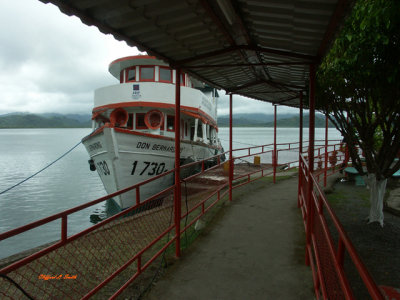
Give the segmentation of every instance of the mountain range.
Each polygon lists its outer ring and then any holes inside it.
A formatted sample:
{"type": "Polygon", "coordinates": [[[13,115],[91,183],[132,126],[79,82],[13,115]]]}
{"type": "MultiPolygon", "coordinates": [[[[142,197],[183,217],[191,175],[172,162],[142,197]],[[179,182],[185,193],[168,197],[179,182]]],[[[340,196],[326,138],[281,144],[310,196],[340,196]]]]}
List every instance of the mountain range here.
{"type": "MultiPolygon", "coordinates": [[[[11,114],[0,115],[0,128],[87,128],[91,127],[91,115],[87,114],[68,114],[46,113],[41,114],[19,113],[9,113],[11,114]]],[[[265,114],[257,113],[251,114],[240,113],[233,116],[233,127],[274,127],[274,116],[271,114],[265,114]]],[[[277,127],[299,127],[299,116],[295,114],[277,114],[277,127]]],[[[218,127],[229,127],[229,116],[218,116],[218,127]]],[[[321,114],[316,114],[315,119],[316,127],[325,127],[325,116],[321,114]]],[[[308,127],[308,115],[304,113],[303,124],[304,127],[308,127]]],[[[331,123],[329,127],[334,127],[331,123]]]]}
{"type": "Polygon", "coordinates": [[[9,113],[11,114],[0,115],[0,128],[87,128],[91,127],[91,115],[77,114],[67,114],[47,113],[41,114],[19,113],[9,113]]]}
{"type": "MultiPolygon", "coordinates": [[[[234,113],[232,122],[234,127],[274,127],[274,114],[265,114],[257,113],[253,114],[243,113],[235,114],[234,113]]],[[[299,115],[295,114],[277,114],[277,127],[299,127],[299,115]]],[[[315,127],[320,128],[325,128],[325,116],[319,113],[315,113],[315,127]]],[[[229,127],[229,116],[218,116],[218,127],[229,127]]],[[[309,115],[304,113],[303,118],[303,127],[308,128],[309,126],[309,115]]],[[[334,127],[334,126],[329,120],[329,127],[334,127]]]]}

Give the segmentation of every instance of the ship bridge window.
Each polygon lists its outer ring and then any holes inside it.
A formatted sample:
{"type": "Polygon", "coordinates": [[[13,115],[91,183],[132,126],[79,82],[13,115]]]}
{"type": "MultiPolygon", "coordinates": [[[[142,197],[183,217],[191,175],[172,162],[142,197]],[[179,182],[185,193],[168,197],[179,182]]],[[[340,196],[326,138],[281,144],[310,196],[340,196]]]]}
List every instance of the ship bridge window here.
{"type": "Polygon", "coordinates": [[[145,123],[145,113],[136,113],[136,129],[147,129],[147,127],[145,123]]]}
{"type": "Polygon", "coordinates": [[[174,131],[175,120],[175,116],[168,115],[167,118],[167,131],[174,131]]]}
{"type": "Polygon", "coordinates": [[[181,86],[185,86],[185,74],[181,74],[180,77],[180,84],[181,86]]]}
{"type": "Polygon", "coordinates": [[[136,79],[136,68],[134,67],[129,69],[128,68],[127,77],[127,81],[126,79],[127,83],[129,81],[135,81],[136,79]]]}
{"type": "Polygon", "coordinates": [[[129,113],[128,117],[127,128],[132,130],[133,128],[133,113],[129,113]]]}
{"type": "Polygon", "coordinates": [[[162,82],[166,82],[171,83],[172,81],[172,70],[168,68],[160,67],[159,70],[159,81],[162,82]]]}
{"type": "Polygon", "coordinates": [[[195,126],[193,123],[190,129],[190,140],[192,140],[193,142],[194,138],[195,130],[195,126]]]}
{"type": "Polygon", "coordinates": [[[149,67],[145,66],[147,67],[140,67],[140,81],[154,81],[155,75],[155,68],[153,67],[149,67]]]}
{"type": "Polygon", "coordinates": [[[203,126],[201,121],[198,122],[197,133],[197,137],[203,138],[203,126]]]}

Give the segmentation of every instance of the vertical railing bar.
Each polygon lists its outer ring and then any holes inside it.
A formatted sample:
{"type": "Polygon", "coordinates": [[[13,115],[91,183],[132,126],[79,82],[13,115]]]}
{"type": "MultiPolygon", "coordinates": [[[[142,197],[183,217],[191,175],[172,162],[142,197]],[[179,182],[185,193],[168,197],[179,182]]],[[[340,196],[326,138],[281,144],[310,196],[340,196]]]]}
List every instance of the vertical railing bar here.
{"type": "Polygon", "coordinates": [[[140,203],[140,189],[139,191],[140,186],[137,186],[136,189],[136,205],[139,205],[140,203]]]}
{"type": "Polygon", "coordinates": [[[143,256],[139,255],[137,258],[137,272],[140,274],[142,270],[141,269],[141,257],[143,256]]]}
{"type": "Polygon", "coordinates": [[[67,239],[67,233],[68,227],[67,229],[68,223],[67,225],[68,220],[67,219],[68,215],[64,215],[62,216],[61,225],[61,239],[62,243],[65,243],[67,239]]]}

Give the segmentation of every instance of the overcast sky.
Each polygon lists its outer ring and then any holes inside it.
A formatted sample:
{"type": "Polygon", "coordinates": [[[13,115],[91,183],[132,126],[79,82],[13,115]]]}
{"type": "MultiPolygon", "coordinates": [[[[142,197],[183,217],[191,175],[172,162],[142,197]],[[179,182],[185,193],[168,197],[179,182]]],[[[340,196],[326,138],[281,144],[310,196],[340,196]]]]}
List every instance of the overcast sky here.
{"type": "MultiPolygon", "coordinates": [[[[62,13],[53,4],[44,4],[37,0],[0,0],[0,7],[0,74],[0,115],[12,112],[24,112],[39,113],[46,112],[90,114],[93,106],[93,92],[96,88],[119,83],[108,71],[108,66],[111,61],[124,56],[135,55],[139,53],[138,49],[127,46],[125,42],[118,42],[110,35],[105,35],[99,32],[97,28],[84,25],[77,17],[70,17],[62,13]]],[[[273,113],[273,109],[271,104],[234,95],[234,113],[247,113],[251,112],[266,113],[273,113]]],[[[222,90],[219,105],[219,115],[228,114],[228,98],[222,90]]],[[[298,113],[297,109],[279,107],[278,111],[284,113],[289,112],[298,113]]]]}

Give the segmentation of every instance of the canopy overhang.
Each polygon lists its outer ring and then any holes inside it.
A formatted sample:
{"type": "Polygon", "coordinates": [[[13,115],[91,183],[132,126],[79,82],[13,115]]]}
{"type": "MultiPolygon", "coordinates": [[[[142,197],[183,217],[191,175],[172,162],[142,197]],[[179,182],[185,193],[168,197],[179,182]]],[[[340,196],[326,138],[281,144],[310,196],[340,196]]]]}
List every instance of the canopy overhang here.
{"type": "Polygon", "coordinates": [[[353,0],[163,0],[39,0],[46,3],[53,3],[65,14],[78,16],[84,24],[97,27],[101,32],[112,35],[118,40],[124,40],[128,44],[157,57],[174,67],[178,67],[195,77],[217,88],[248,97],[277,104],[298,107],[300,93],[308,89],[309,66],[318,64],[329,48],[344,19],[352,4],[353,0]]]}

